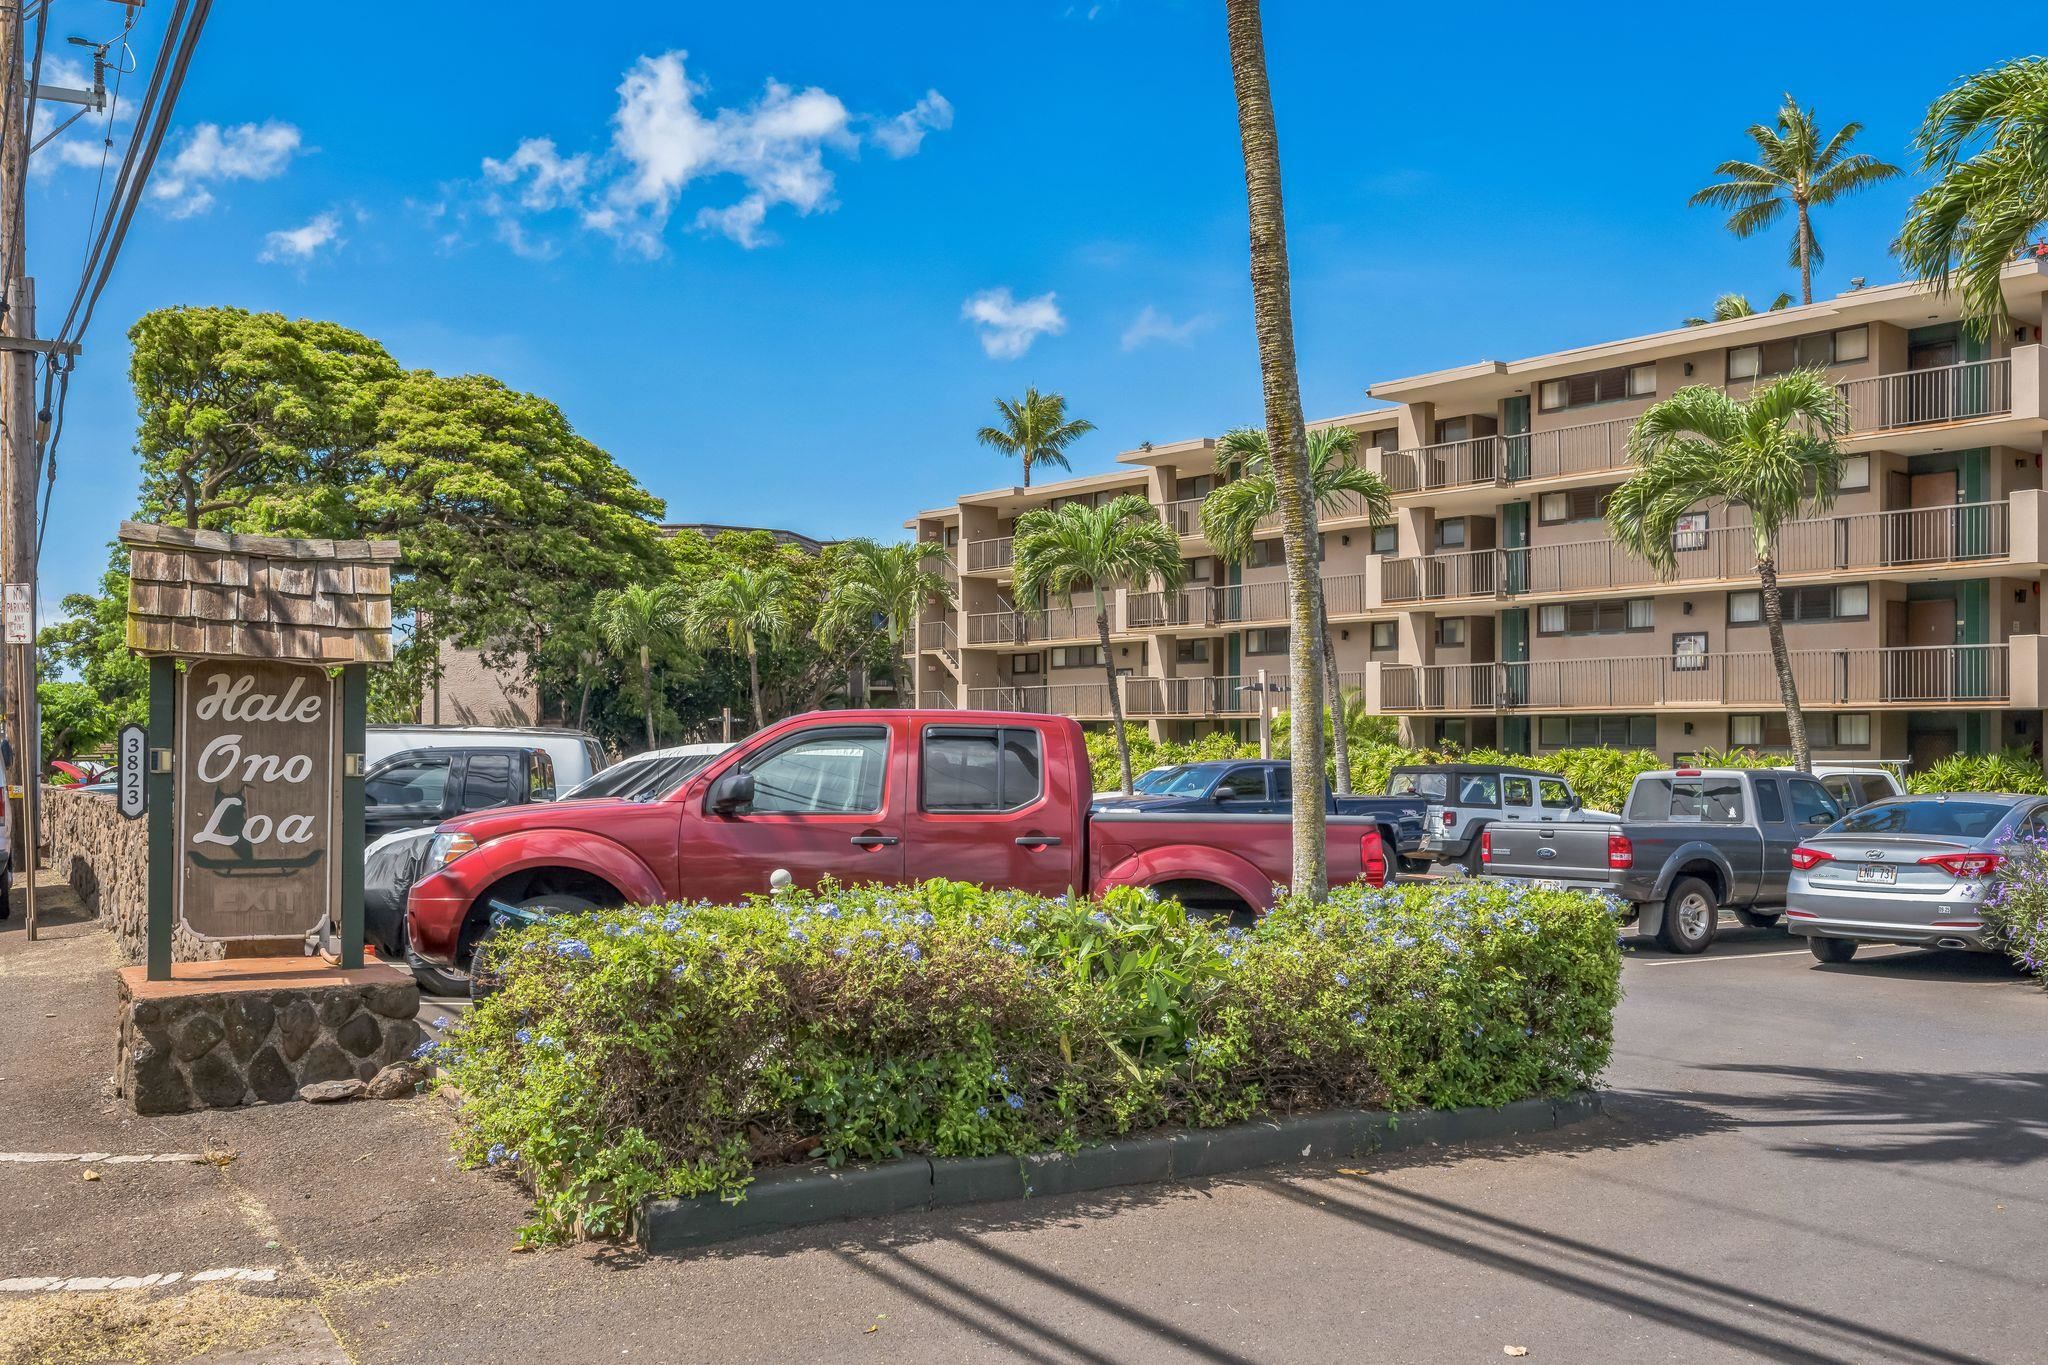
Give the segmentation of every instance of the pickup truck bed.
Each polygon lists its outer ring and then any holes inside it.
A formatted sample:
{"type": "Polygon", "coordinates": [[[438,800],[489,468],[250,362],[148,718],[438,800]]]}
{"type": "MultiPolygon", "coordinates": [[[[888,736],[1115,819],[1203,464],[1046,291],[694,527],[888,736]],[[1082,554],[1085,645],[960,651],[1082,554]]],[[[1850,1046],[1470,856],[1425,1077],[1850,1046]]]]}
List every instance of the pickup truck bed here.
{"type": "MultiPolygon", "coordinates": [[[[432,965],[467,966],[490,923],[491,902],[558,910],[630,903],[740,899],[778,884],[913,882],[940,877],[1049,895],[1127,885],[1154,888],[1199,908],[1263,911],[1291,874],[1292,825],[1287,815],[1090,810],[1093,789],[1080,725],[1068,718],[991,712],[862,710],[801,716],[767,727],[657,799],[542,803],[457,819],[441,826],[407,902],[411,949],[432,965]]],[[[1385,880],[1388,858],[1374,816],[1331,816],[1327,850],[1331,882],[1385,880]]]]}

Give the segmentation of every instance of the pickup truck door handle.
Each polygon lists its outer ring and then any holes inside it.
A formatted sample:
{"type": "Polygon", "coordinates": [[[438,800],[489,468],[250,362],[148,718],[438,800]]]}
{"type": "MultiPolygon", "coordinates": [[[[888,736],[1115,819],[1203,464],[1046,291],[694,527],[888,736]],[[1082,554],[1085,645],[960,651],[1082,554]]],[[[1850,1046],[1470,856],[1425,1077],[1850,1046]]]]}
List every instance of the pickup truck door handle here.
{"type": "Polygon", "coordinates": [[[1059,846],[1062,841],[1060,836],[1042,835],[1027,835],[1017,837],[1014,841],[1017,845],[1029,847],[1040,847],[1059,846]]]}
{"type": "Polygon", "coordinates": [[[867,833],[852,835],[850,842],[855,845],[869,848],[895,845],[899,843],[898,837],[884,834],[867,833]]]}

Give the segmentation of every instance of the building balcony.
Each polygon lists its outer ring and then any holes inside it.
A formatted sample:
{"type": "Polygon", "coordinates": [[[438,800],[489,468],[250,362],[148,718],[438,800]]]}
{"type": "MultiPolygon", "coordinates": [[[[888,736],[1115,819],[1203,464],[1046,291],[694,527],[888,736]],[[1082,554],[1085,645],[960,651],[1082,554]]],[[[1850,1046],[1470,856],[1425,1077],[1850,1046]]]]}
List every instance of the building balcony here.
{"type": "MultiPolygon", "coordinates": [[[[1132,631],[1201,631],[1251,625],[1286,625],[1290,620],[1285,582],[1278,581],[1227,586],[1200,586],[1173,591],[1130,594],[1126,600],[1127,628],[1132,631]]],[[[1333,619],[1360,616],[1371,610],[1367,592],[1368,574],[1331,575],[1322,579],[1326,613],[1333,619]]]]}
{"type": "Polygon", "coordinates": [[[970,573],[995,573],[1006,572],[1012,567],[1014,555],[1014,537],[1000,537],[967,542],[964,571],[970,573]]]}
{"type": "MultiPolygon", "coordinates": [[[[1382,600],[1391,605],[1483,599],[1510,600],[1668,586],[1755,582],[1756,550],[1752,527],[1737,525],[1682,534],[1675,547],[1673,569],[1660,574],[1641,558],[1605,538],[1508,550],[1471,551],[1386,560],[1381,565],[1382,600]]],[[[1810,518],[1788,523],[1780,530],[1778,577],[1788,581],[1887,570],[1937,571],[1951,568],[1974,569],[2009,562],[2033,563],[2040,552],[2043,494],[2023,489],[2012,500],[1810,518]],[[2035,529],[2019,554],[2015,554],[2014,521],[2035,529]]]]}
{"type": "MultiPolygon", "coordinates": [[[[1074,606],[1035,611],[1007,611],[971,614],[967,618],[967,644],[975,646],[1018,646],[1075,642],[1100,642],[1097,614],[1093,607],[1074,606]]],[[[1113,604],[1110,609],[1111,631],[1119,632],[1113,604]]]]}
{"type": "MultiPolygon", "coordinates": [[[[1445,713],[1777,709],[1783,704],[1769,652],[1713,654],[1683,662],[1669,655],[1450,665],[1380,664],[1378,682],[1380,709],[1395,714],[1445,713]]],[[[1827,708],[2040,707],[2039,636],[2022,636],[2000,644],[1790,651],[1794,675],[1802,705],[1827,708]],[[2014,654],[2022,655],[2021,688],[2014,689],[2014,654]]]]}

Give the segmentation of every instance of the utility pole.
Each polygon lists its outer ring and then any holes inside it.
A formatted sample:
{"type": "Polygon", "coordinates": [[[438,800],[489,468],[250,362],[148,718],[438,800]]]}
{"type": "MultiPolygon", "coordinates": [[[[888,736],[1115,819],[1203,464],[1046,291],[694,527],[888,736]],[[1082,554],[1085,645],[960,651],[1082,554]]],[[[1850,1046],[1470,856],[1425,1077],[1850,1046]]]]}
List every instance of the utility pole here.
{"type": "MultiPolygon", "coordinates": [[[[25,193],[29,151],[28,116],[34,96],[23,71],[23,5],[15,3],[0,21],[0,72],[4,72],[4,135],[0,143],[0,289],[4,289],[5,315],[0,320],[9,347],[0,355],[0,423],[4,423],[4,445],[0,450],[0,561],[7,584],[28,584],[32,603],[35,583],[35,492],[38,480],[34,374],[34,290],[25,275],[25,193]]],[[[29,938],[36,932],[34,877],[38,860],[34,811],[37,795],[34,643],[5,647],[5,708],[14,761],[8,781],[23,793],[12,814],[11,847],[26,890],[29,938]]]]}

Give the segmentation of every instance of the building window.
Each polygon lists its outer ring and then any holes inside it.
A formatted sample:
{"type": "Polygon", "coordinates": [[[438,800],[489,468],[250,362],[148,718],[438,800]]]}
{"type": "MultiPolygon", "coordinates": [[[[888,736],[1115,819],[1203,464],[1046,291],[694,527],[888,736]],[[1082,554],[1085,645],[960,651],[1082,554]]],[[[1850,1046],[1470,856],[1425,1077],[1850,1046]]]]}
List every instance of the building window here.
{"type": "Polygon", "coordinates": [[[1599,521],[1603,518],[1610,498],[1618,484],[1546,493],[1539,496],[1537,508],[1539,524],[1546,525],[1599,521]]]}
{"type": "Polygon", "coordinates": [[[1843,491],[1856,491],[1867,490],[1871,485],[1871,468],[1869,455],[1853,455],[1845,458],[1842,464],[1838,490],[1843,491]]]}
{"type": "MultiPolygon", "coordinates": [[[[1805,717],[1809,745],[1817,748],[1836,749],[1866,749],[1870,747],[1872,733],[1871,718],[1868,713],[1806,712],[1805,717]]],[[[1758,749],[1790,749],[1789,729],[1783,712],[1753,715],[1734,715],[1730,717],[1730,744],[1734,747],[1758,749]]]]}
{"type": "Polygon", "coordinates": [[[1246,565],[1251,568],[1265,568],[1278,566],[1284,563],[1283,541],[1277,539],[1255,541],[1246,565]]]}
{"type": "Polygon", "coordinates": [[[1731,383],[1770,377],[1802,368],[1823,368],[1862,361],[1869,357],[1868,327],[1861,326],[1732,348],[1727,352],[1727,378],[1731,383]]]}
{"type": "Polygon", "coordinates": [[[1207,557],[1197,557],[1183,560],[1186,581],[1191,584],[1211,582],[1212,578],[1212,561],[1207,557]]]}
{"type": "Polygon", "coordinates": [[[1466,642],[1466,619],[1458,617],[1443,617],[1436,619],[1435,642],[1439,647],[1462,647],[1466,642]]]}
{"type": "Polygon", "coordinates": [[[1055,647],[1051,652],[1051,663],[1054,668],[1100,667],[1105,663],[1101,645],[1055,647]]]}
{"type": "Polygon", "coordinates": [[[1707,667],[1708,636],[1705,632],[1682,632],[1673,635],[1673,671],[1701,671],[1707,667]]]}
{"type": "Polygon", "coordinates": [[[960,532],[958,527],[946,527],[943,534],[943,543],[949,549],[957,547],[960,539],[960,532]]]}
{"type": "Polygon", "coordinates": [[[1037,675],[1043,672],[1043,657],[1037,654],[1020,654],[1011,657],[1011,671],[1013,675],[1037,675]]]}
{"type": "Polygon", "coordinates": [[[1537,634],[1543,636],[1601,635],[1650,631],[1654,622],[1654,602],[1647,597],[1621,601],[1541,605],[1538,609],[1537,634]]]}
{"type": "Polygon", "coordinates": [[[1397,623],[1393,621],[1379,621],[1370,623],[1370,650],[1375,653],[1396,651],[1398,647],[1398,630],[1397,623]]]}
{"type": "Polygon", "coordinates": [[[1175,500],[1185,501],[1203,498],[1216,487],[1216,481],[1214,475],[1206,475],[1177,479],[1175,486],[1175,500]]]}
{"type": "Polygon", "coordinates": [[[1654,395],[1657,389],[1655,365],[1646,364],[1611,369],[1543,382],[1539,387],[1539,410],[1549,412],[1654,395]]]}
{"type": "Polygon", "coordinates": [[[1566,716],[1550,715],[1538,717],[1537,736],[1539,746],[1548,749],[1582,747],[1653,748],[1656,740],[1655,717],[1646,715],[1628,716],[1566,716]]]}
{"type": "MultiPolygon", "coordinates": [[[[1783,621],[1788,625],[1835,621],[1866,620],[1869,616],[1869,589],[1867,583],[1780,589],[1783,621]]],[[[1762,594],[1760,590],[1729,593],[1727,623],[1732,627],[1762,623],[1762,594]]]]}
{"type": "Polygon", "coordinates": [[[1395,525],[1375,526],[1372,531],[1372,554],[1389,555],[1397,554],[1399,547],[1398,529],[1395,525]]]}
{"type": "Polygon", "coordinates": [[[1247,631],[1245,637],[1245,654],[1261,656],[1287,654],[1289,646],[1289,628],[1261,628],[1247,631]]]}
{"type": "Polygon", "coordinates": [[[1176,656],[1179,663],[1208,663],[1210,656],[1208,639],[1193,639],[1177,641],[1176,656]]]}
{"type": "Polygon", "coordinates": [[[1463,548],[1467,542],[1467,520],[1461,516],[1437,521],[1435,528],[1435,545],[1438,550],[1451,550],[1463,548]]]}

